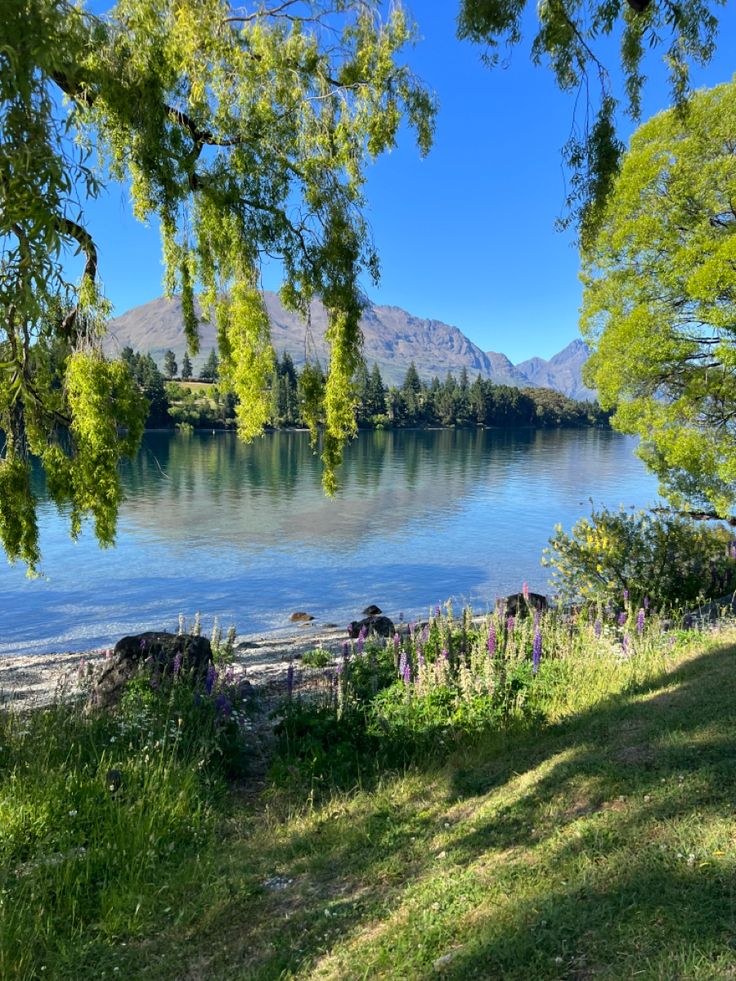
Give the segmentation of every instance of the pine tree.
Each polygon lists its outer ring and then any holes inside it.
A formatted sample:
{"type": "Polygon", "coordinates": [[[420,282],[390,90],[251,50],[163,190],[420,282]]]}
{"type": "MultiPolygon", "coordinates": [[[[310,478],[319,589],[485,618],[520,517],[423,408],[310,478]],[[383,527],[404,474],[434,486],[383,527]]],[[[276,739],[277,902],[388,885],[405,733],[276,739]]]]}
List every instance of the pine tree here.
{"type": "Polygon", "coordinates": [[[216,351],[213,347],[207,360],[202,368],[200,372],[200,380],[213,382],[217,381],[219,374],[219,363],[216,351]]]}
{"type": "Polygon", "coordinates": [[[166,350],[164,357],[164,363],[163,368],[165,376],[170,379],[175,377],[177,374],[178,368],[174,352],[171,350],[166,350]]]}
{"type": "Polygon", "coordinates": [[[191,361],[189,357],[188,352],[185,352],[182,362],[181,369],[181,376],[182,380],[189,380],[192,376],[192,366],[191,361]]]}

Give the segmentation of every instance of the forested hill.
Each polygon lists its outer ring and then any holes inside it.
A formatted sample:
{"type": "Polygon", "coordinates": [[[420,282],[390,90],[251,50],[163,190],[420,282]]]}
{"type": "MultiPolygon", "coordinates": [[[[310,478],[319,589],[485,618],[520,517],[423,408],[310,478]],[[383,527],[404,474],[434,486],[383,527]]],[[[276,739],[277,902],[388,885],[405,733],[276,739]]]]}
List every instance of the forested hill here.
{"type": "MultiPolygon", "coordinates": [[[[495,383],[520,387],[541,387],[553,389],[578,400],[592,399],[595,394],[584,386],[580,372],[589,352],[581,340],[575,340],[550,360],[534,358],[514,366],[504,354],[482,351],[457,328],[438,321],[418,318],[398,307],[369,304],[362,319],[365,361],[370,365],[377,363],[386,385],[401,385],[409,363],[414,363],[420,377],[429,382],[435,376],[443,378],[450,372],[458,376],[464,367],[472,379],[478,375],[495,383]]],[[[181,361],[186,348],[179,297],[170,299],[159,298],[125,313],[111,322],[107,347],[110,354],[118,353],[126,346],[150,354],[159,364],[168,349],[181,361]]],[[[263,294],[271,321],[274,348],[280,354],[287,352],[298,369],[305,362],[307,349],[327,365],[328,351],[324,336],[327,324],[324,307],[317,301],[311,305],[309,330],[297,315],[285,310],[276,294],[268,291],[263,294]]],[[[217,347],[214,326],[204,321],[201,325],[201,357],[193,360],[195,375],[212,347],[217,347]]]]}

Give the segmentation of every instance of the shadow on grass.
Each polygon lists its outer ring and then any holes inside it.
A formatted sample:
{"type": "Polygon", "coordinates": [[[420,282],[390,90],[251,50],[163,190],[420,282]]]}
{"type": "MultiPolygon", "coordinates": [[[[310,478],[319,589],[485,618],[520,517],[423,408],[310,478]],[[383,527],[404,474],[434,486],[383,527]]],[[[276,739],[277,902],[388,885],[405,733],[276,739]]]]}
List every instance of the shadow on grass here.
{"type": "Polygon", "coordinates": [[[447,865],[464,870],[488,853],[525,853],[526,861],[546,864],[536,888],[515,891],[513,874],[509,880],[513,900],[496,913],[493,906],[476,910],[471,930],[445,937],[450,950],[462,943],[441,970],[447,978],[546,978],[631,977],[637,964],[644,978],[736,977],[736,909],[731,865],[706,854],[677,854],[670,845],[677,823],[732,818],[736,799],[736,653],[724,647],[693,660],[573,718],[509,740],[497,738],[467,753],[461,766],[450,766],[433,781],[421,774],[394,796],[389,784],[362,798],[359,810],[339,802],[321,804],[297,833],[274,833],[272,841],[257,832],[230,842],[220,875],[229,882],[198,921],[189,923],[178,949],[178,977],[243,978],[309,977],[313,965],[335,947],[360,933],[366,960],[336,976],[433,977],[432,961],[443,949],[409,961],[403,952],[423,937],[419,921],[400,939],[389,922],[409,890],[438,871],[432,842],[448,809],[477,810],[465,834],[460,826],[447,848],[447,865]],[[374,941],[383,959],[369,952],[374,941]]]}

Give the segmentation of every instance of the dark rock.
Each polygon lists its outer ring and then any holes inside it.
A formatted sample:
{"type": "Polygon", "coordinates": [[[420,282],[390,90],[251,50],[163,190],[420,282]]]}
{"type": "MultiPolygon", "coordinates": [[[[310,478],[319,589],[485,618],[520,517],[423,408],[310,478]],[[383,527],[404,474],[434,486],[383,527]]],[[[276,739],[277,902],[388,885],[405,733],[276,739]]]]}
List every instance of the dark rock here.
{"type": "Polygon", "coordinates": [[[324,623],[322,626],[326,629],[337,629],[338,625],[334,623],[324,623]]]}
{"type": "Polygon", "coordinates": [[[139,635],[124,637],[116,644],[112,658],[106,661],[99,676],[90,693],[90,708],[102,711],[113,708],[118,704],[126,686],[144,666],[150,674],[152,687],[156,688],[169,680],[174,672],[175,660],[180,656],[179,670],[182,677],[190,679],[192,683],[203,682],[212,659],[210,641],[205,637],[186,634],[181,635],[162,632],[147,632],[139,635]]]}
{"type": "Polygon", "coordinates": [[[114,794],[119,790],[123,782],[123,778],[121,770],[115,768],[107,770],[106,779],[106,785],[110,793],[114,794]]]}
{"type": "Polygon", "coordinates": [[[376,616],[382,614],[382,610],[377,606],[375,604],[371,604],[365,608],[362,612],[364,616],[376,616]]]}
{"type": "Polygon", "coordinates": [[[547,610],[549,605],[546,596],[530,592],[526,599],[523,593],[518,593],[512,594],[502,599],[497,600],[496,605],[496,611],[507,616],[522,617],[528,615],[531,610],[543,612],[547,610]]]}
{"type": "Polygon", "coordinates": [[[291,614],[290,618],[289,618],[291,622],[308,622],[314,620],[314,616],[305,612],[299,611],[291,614]]]}
{"type": "Polygon", "coordinates": [[[385,637],[391,637],[395,632],[395,628],[393,622],[386,616],[378,615],[380,616],[368,616],[361,620],[352,622],[349,631],[351,637],[356,639],[362,628],[365,628],[366,636],[375,635],[385,637]]]}

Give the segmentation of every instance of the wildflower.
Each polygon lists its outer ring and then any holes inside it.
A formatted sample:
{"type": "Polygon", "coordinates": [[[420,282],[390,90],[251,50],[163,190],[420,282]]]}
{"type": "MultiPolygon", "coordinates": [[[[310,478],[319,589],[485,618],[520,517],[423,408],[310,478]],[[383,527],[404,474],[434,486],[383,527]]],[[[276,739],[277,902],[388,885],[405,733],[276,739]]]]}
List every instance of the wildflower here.
{"type": "Polygon", "coordinates": [[[179,651],[175,656],[173,663],[173,676],[177,677],[182,665],[182,655],[179,651]]]}
{"type": "Polygon", "coordinates": [[[207,696],[211,695],[217,676],[217,672],[213,664],[210,664],[208,668],[205,683],[205,689],[207,696]]]}
{"type": "Polygon", "coordinates": [[[449,653],[447,649],[443,648],[441,652],[441,654],[445,661],[449,661],[449,653]]]}
{"type": "Polygon", "coordinates": [[[637,622],[636,626],[638,634],[640,635],[643,633],[645,621],[645,609],[641,608],[638,613],[637,618],[637,622]]]}
{"type": "Polygon", "coordinates": [[[287,694],[290,699],[293,691],[294,677],[294,665],[290,662],[288,667],[287,674],[287,694]]]}
{"type": "Polygon", "coordinates": [[[513,616],[509,616],[507,619],[507,630],[509,633],[513,633],[515,625],[515,620],[513,616]]]}
{"type": "Polygon", "coordinates": [[[398,652],[400,644],[400,638],[398,633],[395,633],[393,637],[393,641],[394,651],[398,652]]]}
{"type": "Polygon", "coordinates": [[[625,603],[627,603],[629,599],[629,590],[625,588],[623,591],[623,598],[625,603]]]}
{"type": "Polygon", "coordinates": [[[623,610],[619,615],[618,619],[618,623],[620,626],[624,626],[627,620],[627,613],[623,610]]]}
{"type": "Polygon", "coordinates": [[[525,580],[522,586],[522,594],[524,599],[526,603],[529,603],[529,589],[528,584],[525,580]]]}
{"type": "Polygon", "coordinates": [[[226,717],[230,715],[232,708],[232,706],[229,700],[222,692],[216,699],[215,704],[217,715],[221,715],[226,717]]]}
{"type": "Polygon", "coordinates": [[[645,610],[648,610],[650,605],[650,601],[648,596],[645,596],[643,600],[643,605],[645,610]]]}
{"type": "Polygon", "coordinates": [[[533,623],[535,629],[538,628],[541,616],[541,611],[538,609],[536,609],[534,614],[533,623]]]}
{"type": "Polygon", "coordinates": [[[491,623],[489,630],[488,643],[487,641],[488,652],[489,656],[493,657],[495,653],[496,649],[496,644],[497,638],[496,633],[495,624],[491,623]]]}
{"type": "Polygon", "coordinates": [[[357,650],[358,654],[362,654],[364,646],[365,639],[367,635],[367,631],[365,627],[361,627],[360,631],[357,638],[357,650]]]}
{"type": "Polygon", "coordinates": [[[629,638],[628,634],[624,636],[622,642],[622,649],[624,654],[628,654],[629,650],[629,638]]]}
{"type": "Polygon", "coordinates": [[[347,641],[345,641],[342,645],[342,652],[343,658],[347,658],[349,650],[349,646],[347,641]]]}
{"type": "Polygon", "coordinates": [[[73,818],[77,816],[78,811],[75,809],[73,809],[68,812],[69,816],[69,817],[73,818]]]}
{"type": "Polygon", "coordinates": [[[408,686],[411,682],[411,669],[409,663],[407,662],[404,668],[403,674],[403,678],[404,684],[408,686]]]}
{"type": "Polygon", "coordinates": [[[407,665],[407,656],[405,651],[402,651],[399,661],[398,670],[399,676],[403,678],[404,676],[407,665]]]}
{"type": "Polygon", "coordinates": [[[541,659],[542,651],[542,636],[540,630],[535,631],[533,643],[533,675],[537,673],[541,659]]]}
{"type": "Polygon", "coordinates": [[[435,618],[439,618],[441,615],[441,607],[439,603],[438,603],[435,608],[435,618]]]}
{"type": "Polygon", "coordinates": [[[596,619],[594,626],[594,634],[597,639],[601,638],[602,630],[602,623],[600,619],[596,619]]]}
{"type": "Polygon", "coordinates": [[[429,625],[427,624],[426,623],[422,633],[422,639],[425,644],[428,641],[429,637],[429,625]]]}

